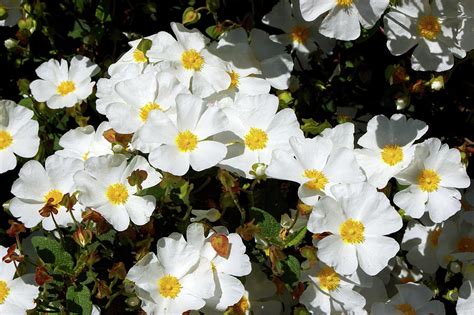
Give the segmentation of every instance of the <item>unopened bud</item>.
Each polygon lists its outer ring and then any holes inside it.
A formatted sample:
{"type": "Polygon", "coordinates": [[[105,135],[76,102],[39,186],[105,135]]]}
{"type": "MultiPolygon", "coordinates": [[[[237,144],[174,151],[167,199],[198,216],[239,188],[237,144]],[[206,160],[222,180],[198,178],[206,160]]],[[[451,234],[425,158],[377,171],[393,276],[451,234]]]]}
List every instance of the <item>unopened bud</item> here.
{"type": "Polygon", "coordinates": [[[441,75],[438,76],[433,78],[430,82],[430,86],[433,91],[438,91],[444,88],[444,77],[441,75]]]}
{"type": "Polygon", "coordinates": [[[189,7],[183,12],[182,19],[182,23],[185,25],[195,23],[199,20],[201,16],[199,12],[195,11],[193,7],[189,7]]]}

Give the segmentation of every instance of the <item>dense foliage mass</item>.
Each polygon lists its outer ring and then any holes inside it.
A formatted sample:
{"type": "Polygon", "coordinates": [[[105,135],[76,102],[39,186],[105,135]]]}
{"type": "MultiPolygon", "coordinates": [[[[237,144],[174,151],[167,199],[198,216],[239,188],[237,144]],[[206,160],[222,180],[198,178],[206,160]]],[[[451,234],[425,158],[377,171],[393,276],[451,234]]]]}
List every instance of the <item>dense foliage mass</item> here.
{"type": "Polygon", "coordinates": [[[473,130],[474,2],[470,0],[186,0],[88,1],[0,0],[0,64],[4,74],[0,79],[0,177],[2,183],[0,233],[0,314],[364,314],[472,314],[474,307],[474,192],[472,179],[473,130]]]}

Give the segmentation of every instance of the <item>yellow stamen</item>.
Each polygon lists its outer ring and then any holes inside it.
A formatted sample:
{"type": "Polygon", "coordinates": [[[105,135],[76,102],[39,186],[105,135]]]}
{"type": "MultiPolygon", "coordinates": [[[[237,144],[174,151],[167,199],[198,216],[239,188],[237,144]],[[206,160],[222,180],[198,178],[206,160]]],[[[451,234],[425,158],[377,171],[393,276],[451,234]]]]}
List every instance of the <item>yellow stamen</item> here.
{"type": "Polygon", "coordinates": [[[353,1],[354,0],[336,0],[337,7],[338,6],[346,8],[352,5],[353,1]]]}
{"type": "Polygon", "coordinates": [[[188,130],[180,132],[179,133],[176,137],[175,141],[178,148],[181,152],[186,152],[193,151],[197,146],[198,141],[198,137],[193,133],[188,130]]]}
{"type": "Polygon", "coordinates": [[[44,200],[45,204],[48,203],[51,205],[56,207],[57,208],[59,207],[59,203],[61,202],[63,198],[63,194],[61,191],[54,189],[44,195],[44,200]]]}
{"type": "Polygon", "coordinates": [[[296,26],[292,28],[290,36],[293,42],[302,43],[303,43],[308,39],[309,35],[309,30],[307,27],[301,26],[296,26]]]}
{"type": "Polygon", "coordinates": [[[121,183],[117,183],[109,185],[106,191],[106,196],[110,203],[114,205],[116,205],[125,204],[128,199],[129,194],[127,189],[125,185],[121,183]]]}
{"type": "Polygon", "coordinates": [[[76,89],[74,82],[69,80],[67,81],[62,81],[57,87],[57,93],[61,95],[62,96],[64,96],[75,91],[76,89]]]}
{"type": "Polygon", "coordinates": [[[13,142],[13,138],[9,132],[5,130],[1,130],[0,133],[0,151],[5,149],[9,147],[12,143],[13,142]]]}
{"type": "Polygon", "coordinates": [[[0,280],[0,305],[4,304],[4,303],[10,292],[10,288],[8,287],[6,282],[2,280],[0,280]]]}
{"type": "Polygon", "coordinates": [[[393,166],[397,164],[403,160],[403,151],[401,147],[397,145],[386,145],[381,152],[381,157],[383,161],[387,164],[391,166],[393,166]]]}
{"type": "Polygon", "coordinates": [[[159,292],[162,297],[174,299],[178,296],[180,292],[182,287],[179,281],[176,277],[170,275],[166,275],[159,279],[158,284],[159,292]]]}
{"type": "Polygon", "coordinates": [[[152,102],[150,102],[145,105],[141,107],[140,112],[140,118],[144,123],[148,118],[149,113],[153,110],[162,110],[158,103],[152,102]]]}
{"type": "Polygon", "coordinates": [[[186,70],[190,70],[199,71],[201,70],[204,63],[204,59],[200,53],[193,49],[189,49],[189,50],[183,52],[181,56],[181,61],[183,66],[186,70]]]}
{"type": "Polygon", "coordinates": [[[364,242],[365,238],[364,234],[365,228],[362,222],[356,220],[350,219],[348,219],[348,220],[341,224],[339,230],[342,239],[345,243],[354,244],[359,244],[363,242],[364,242]]]}
{"type": "Polygon", "coordinates": [[[239,74],[234,71],[230,71],[232,72],[228,72],[229,75],[231,79],[231,82],[229,86],[229,89],[234,89],[238,87],[239,83],[239,78],[240,78],[239,74]]]}
{"type": "Polygon", "coordinates": [[[440,235],[442,231],[441,228],[437,227],[435,229],[430,232],[428,237],[430,242],[433,247],[437,247],[440,235]]]}
{"type": "Polygon", "coordinates": [[[144,63],[148,62],[148,59],[142,51],[138,49],[135,49],[133,53],[133,60],[137,63],[144,63]]]}
{"type": "Polygon", "coordinates": [[[261,129],[252,127],[249,131],[245,136],[244,139],[246,147],[253,151],[258,150],[264,149],[267,145],[268,137],[267,133],[261,129]]]}
{"type": "Polygon", "coordinates": [[[303,176],[312,179],[305,183],[306,188],[307,187],[313,190],[323,190],[328,182],[328,180],[322,172],[314,169],[308,169],[304,171],[304,175],[303,176]]]}
{"type": "Polygon", "coordinates": [[[416,315],[416,312],[414,308],[409,304],[398,304],[397,306],[396,304],[396,309],[403,313],[405,315],[416,315]]]}
{"type": "Polygon", "coordinates": [[[427,169],[423,169],[425,170],[421,171],[418,177],[418,184],[420,189],[425,192],[432,192],[437,190],[438,188],[438,184],[440,183],[441,179],[437,173],[433,170],[427,169]]]}
{"type": "Polygon", "coordinates": [[[418,25],[418,31],[420,35],[426,39],[431,40],[435,40],[440,32],[441,32],[441,26],[439,21],[437,17],[433,16],[423,16],[419,18],[418,25]]]}
{"type": "Polygon", "coordinates": [[[320,270],[317,274],[318,280],[319,278],[320,287],[324,290],[328,291],[332,291],[338,288],[340,284],[340,279],[338,275],[334,270],[332,267],[324,267],[324,268],[320,270]]]}

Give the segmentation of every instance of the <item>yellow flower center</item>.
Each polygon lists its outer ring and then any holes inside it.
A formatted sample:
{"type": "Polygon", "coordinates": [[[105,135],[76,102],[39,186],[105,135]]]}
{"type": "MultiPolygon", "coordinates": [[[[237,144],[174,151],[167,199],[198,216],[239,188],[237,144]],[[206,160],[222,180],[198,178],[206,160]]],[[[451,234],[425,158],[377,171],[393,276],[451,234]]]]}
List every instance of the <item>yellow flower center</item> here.
{"type": "Polygon", "coordinates": [[[57,208],[59,207],[59,203],[62,201],[63,197],[63,195],[61,191],[54,189],[44,195],[44,200],[45,204],[48,203],[51,205],[56,207],[57,208]]]}
{"type": "Polygon", "coordinates": [[[405,315],[416,315],[416,312],[413,307],[409,304],[398,304],[397,306],[396,304],[396,309],[403,313],[405,315]]]}
{"type": "Polygon", "coordinates": [[[239,74],[234,71],[230,71],[232,72],[228,72],[229,75],[231,79],[231,82],[229,86],[229,89],[234,89],[238,87],[239,83],[239,78],[240,78],[239,74]]]}
{"type": "Polygon", "coordinates": [[[423,169],[425,170],[421,171],[418,177],[418,182],[419,188],[423,191],[428,192],[432,192],[437,190],[438,189],[438,185],[440,181],[441,180],[439,176],[434,170],[428,169],[423,169]]]}
{"type": "Polygon", "coordinates": [[[253,151],[256,150],[260,150],[265,148],[267,144],[268,138],[268,136],[266,132],[261,129],[252,127],[249,131],[245,136],[244,138],[245,144],[249,149],[253,151]]]}
{"type": "Polygon", "coordinates": [[[10,292],[10,288],[8,287],[6,282],[2,280],[0,280],[0,305],[4,304],[4,303],[10,292]]]}
{"type": "Polygon", "coordinates": [[[307,187],[313,190],[323,190],[328,182],[328,180],[322,172],[314,169],[308,169],[304,171],[304,175],[303,176],[312,179],[305,183],[306,188],[307,187]]]}
{"type": "Polygon", "coordinates": [[[187,70],[189,70],[200,71],[204,63],[204,59],[200,53],[193,49],[189,49],[189,50],[184,51],[181,56],[181,60],[183,67],[187,70]]]}
{"type": "Polygon", "coordinates": [[[467,237],[463,237],[458,241],[457,246],[457,251],[462,252],[474,252],[474,239],[467,237]]]}
{"type": "Polygon", "coordinates": [[[247,314],[245,313],[249,310],[250,306],[248,299],[244,296],[242,296],[242,298],[236,304],[232,306],[232,310],[237,314],[247,314]]]}
{"type": "Polygon", "coordinates": [[[5,149],[9,147],[12,143],[13,141],[13,139],[11,135],[8,131],[2,130],[0,132],[0,151],[5,149]]]}
{"type": "Polygon", "coordinates": [[[403,160],[403,151],[401,147],[397,145],[386,145],[381,152],[382,161],[391,166],[393,166],[397,164],[403,160]]]}
{"type": "Polygon", "coordinates": [[[302,43],[303,43],[308,39],[309,35],[309,29],[303,26],[296,26],[292,28],[290,36],[293,42],[302,43]]]}
{"type": "Polygon", "coordinates": [[[152,102],[150,102],[145,105],[141,107],[140,112],[140,118],[144,123],[148,118],[149,113],[153,110],[162,110],[158,103],[152,102]]]}
{"type": "Polygon", "coordinates": [[[320,287],[325,290],[328,291],[332,291],[338,288],[340,283],[340,279],[338,275],[334,270],[332,267],[325,267],[319,271],[317,275],[318,278],[320,283],[320,287]]]}
{"type": "Polygon", "coordinates": [[[169,275],[164,275],[158,282],[159,292],[162,297],[174,299],[178,296],[180,292],[182,287],[179,281],[176,277],[169,275]]]}
{"type": "Polygon", "coordinates": [[[437,227],[432,231],[430,232],[428,237],[430,242],[433,247],[437,247],[440,235],[442,231],[441,228],[437,227]]]}
{"type": "Polygon", "coordinates": [[[179,133],[176,137],[175,141],[178,148],[181,152],[187,152],[192,151],[197,148],[198,139],[196,135],[188,130],[180,132],[179,133]]]}
{"type": "Polygon", "coordinates": [[[148,62],[148,58],[145,56],[144,52],[138,49],[135,49],[133,53],[133,60],[137,63],[144,63],[148,62]]]}
{"type": "Polygon", "coordinates": [[[109,185],[106,191],[106,196],[110,203],[114,205],[116,205],[125,204],[128,199],[129,194],[127,189],[125,185],[121,183],[117,183],[109,185]]]}
{"type": "Polygon", "coordinates": [[[418,31],[420,35],[426,39],[431,40],[435,40],[437,36],[441,31],[441,26],[437,17],[433,16],[421,16],[418,22],[418,31]]]}
{"type": "Polygon", "coordinates": [[[342,239],[345,243],[354,244],[359,244],[363,242],[364,242],[365,238],[364,234],[365,228],[363,224],[359,221],[351,219],[348,219],[348,220],[344,222],[340,225],[339,230],[342,239]]]}
{"type": "Polygon", "coordinates": [[[64,96],[75,91],[76,89],[74,82],[70,81],[62,81],[57,87],[57,92],[62,96],[64,96]]]}
{"type": "Polygon", "coordinates": [[[346,8],[352,5],[353,1],[354,0],[336,0],[337,7],[338,6],[346,8]]]}

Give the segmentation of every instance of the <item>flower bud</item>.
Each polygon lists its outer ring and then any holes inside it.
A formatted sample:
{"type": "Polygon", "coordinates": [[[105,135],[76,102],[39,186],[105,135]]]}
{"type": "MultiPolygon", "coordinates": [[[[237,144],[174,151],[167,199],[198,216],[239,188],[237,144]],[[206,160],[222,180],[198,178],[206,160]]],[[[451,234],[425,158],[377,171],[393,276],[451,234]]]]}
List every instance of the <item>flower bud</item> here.
{"type": "Polygon", "coordinates": [[[182,23],[185,25],[194,23],[198,22],[201,16],[199,12],[195,11],[193,7],[189,7],[183,12],[182,19],[182,23]]]}

